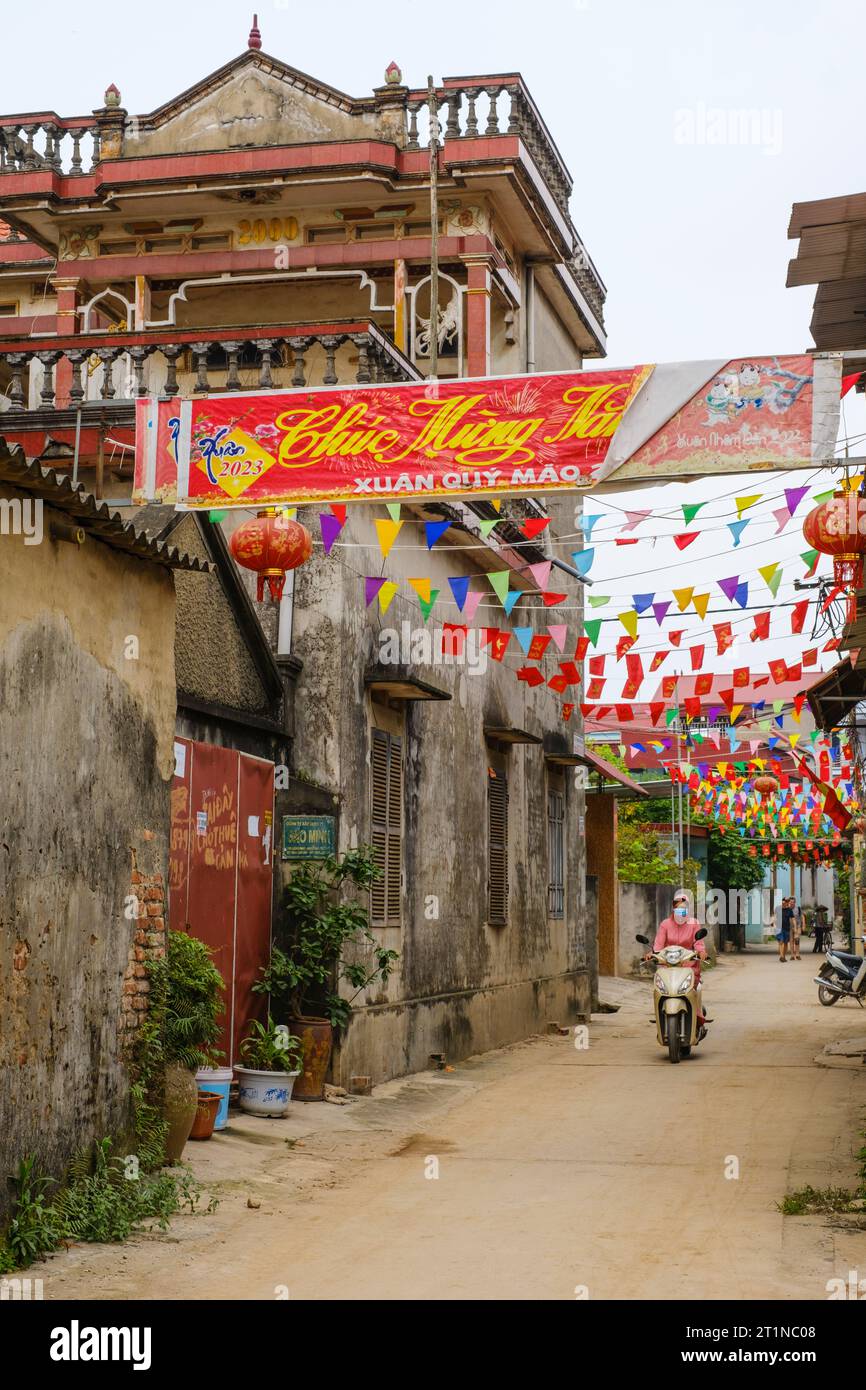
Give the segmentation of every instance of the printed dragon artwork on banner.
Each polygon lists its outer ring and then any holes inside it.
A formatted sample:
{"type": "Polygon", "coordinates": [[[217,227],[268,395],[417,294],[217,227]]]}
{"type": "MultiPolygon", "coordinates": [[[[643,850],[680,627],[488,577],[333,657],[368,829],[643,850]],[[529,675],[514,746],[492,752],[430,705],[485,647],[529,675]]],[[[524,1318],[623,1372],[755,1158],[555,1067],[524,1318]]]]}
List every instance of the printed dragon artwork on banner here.
{"type": "Polygon", "coordinates": [[[590,488],[614,473],[636,477],[665,473],[673,460],[678,471],[732,471],[777,465],[801,466],[813,458],[813,361],[803,356],[545,374],[509,378],[222,394],[199,399],[143,400],[137,402],[135,500],[174,502],[183,507],[252,506],[508,494],[590,488]]]}

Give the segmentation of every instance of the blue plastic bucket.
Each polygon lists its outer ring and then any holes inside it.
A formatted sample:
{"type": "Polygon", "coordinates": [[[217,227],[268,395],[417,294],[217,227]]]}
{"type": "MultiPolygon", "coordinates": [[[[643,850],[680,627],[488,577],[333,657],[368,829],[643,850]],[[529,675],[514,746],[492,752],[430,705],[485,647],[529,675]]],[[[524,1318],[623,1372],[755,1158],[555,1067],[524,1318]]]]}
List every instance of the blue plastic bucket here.
{"type": "Polygon", "coordinates": [[[205,1068],[196,1072],[196,1078],[200,1089],[209,1091],[219,1094],[221,1098],[214,1127],[215,1131],[226,1129],[228,1122],[228,1113],[230,1086],[233,1076],[232,1068],[219,1068],[213,1069],[205,1068]]]}

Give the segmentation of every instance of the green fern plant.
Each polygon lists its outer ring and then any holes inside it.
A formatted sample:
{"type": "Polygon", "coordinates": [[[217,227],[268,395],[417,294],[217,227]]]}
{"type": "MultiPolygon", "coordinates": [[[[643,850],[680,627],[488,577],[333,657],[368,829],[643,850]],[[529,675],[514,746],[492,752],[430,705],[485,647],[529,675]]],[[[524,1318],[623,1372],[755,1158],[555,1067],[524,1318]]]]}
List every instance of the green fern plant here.
{"type": "Polygon", "coordinates": [[[203,942],[182,932],[169,931],[166,956],[148,962],[147,970],[152,992],[164,1001],[161,1023],[161,1047],[164,1064],[175,1062],[193,1070],[212,1064],[223,1055],[215,1049],[221,1030],[219,1020],[224,1008],[224,982],[213,964],[211,951],[203,942]]]}

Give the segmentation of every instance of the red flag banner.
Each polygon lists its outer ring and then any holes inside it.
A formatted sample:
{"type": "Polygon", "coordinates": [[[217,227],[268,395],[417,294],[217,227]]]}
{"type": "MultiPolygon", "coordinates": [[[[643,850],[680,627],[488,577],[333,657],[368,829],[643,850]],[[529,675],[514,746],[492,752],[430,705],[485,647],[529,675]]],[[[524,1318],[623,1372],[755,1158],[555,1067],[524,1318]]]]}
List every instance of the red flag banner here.
{"type": "Polygon", "coordinates": [[[428,381],[229,393],[173,399],[141,398],[136,403],[135,501],[157,500],[197,508],[214,508],[545,492],[591,486],[615,473],[623,479],[746,472],[757,463],[763,468],[807,466],[813,456],[813,388],[818,381],[824,418],[829,389],[838,404],[839,364],[802,355],[752,356],[723,363],[693,362],[469,380],[428,381]],[[612,445],[624,418],[630,423],[619,449],[612,445]],[[672,416],[667,402],[684,401],[672,416]],[[656,391],[641,390],[650,379],[656,391]]]}
{"type": "Polygon", "coordinates": [[[791,631],[793,635],[802,632],[809,605],[809,600],[805,599],[796,603],[791,612],[791,631]]]}
{"type": "Polygon", "coordinates": [[[190,400],[144,400],[137,417],[136,498],[178,501],[192,507],[257,506],[275,504],[544,492],[592,484],[626,409],[653,368],[638,366],[632,368],[467,381],[426,382],[225,394],[190,400]]]}

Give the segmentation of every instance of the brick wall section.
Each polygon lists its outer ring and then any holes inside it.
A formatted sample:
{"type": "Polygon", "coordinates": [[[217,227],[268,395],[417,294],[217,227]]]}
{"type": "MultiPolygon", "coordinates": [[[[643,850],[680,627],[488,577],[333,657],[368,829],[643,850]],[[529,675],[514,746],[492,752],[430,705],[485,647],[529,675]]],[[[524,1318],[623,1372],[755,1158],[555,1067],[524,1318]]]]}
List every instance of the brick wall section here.
{"type": "Polygon", "coordinates": [[[136,900],[137,910],[134,932],[123,983],[120,1029],[121,1043],[131,1044],[141,1019],[148,1008],[150,986],[146,976],[146,961],[164,956],[166,947],[165,902],[165,885],[162,873],[144,874],[133,868],[131,875],[131,892],[136,900]]]}

